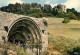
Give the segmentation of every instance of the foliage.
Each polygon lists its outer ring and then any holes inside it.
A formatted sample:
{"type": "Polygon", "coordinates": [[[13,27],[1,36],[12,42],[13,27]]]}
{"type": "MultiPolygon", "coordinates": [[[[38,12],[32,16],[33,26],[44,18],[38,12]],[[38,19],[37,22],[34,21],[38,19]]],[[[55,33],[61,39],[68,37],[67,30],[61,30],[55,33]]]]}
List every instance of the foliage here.
{"type": "Polygon", "coordinates": [[[70,19],[68,18],[64,18],[63,22],[61,23],[69,23],[70,21],[70,19]]]}
{"type": "Polygon", "coordinates": [[[74,13],[70,12],[66,15],[66,16],[70,18],[71,19],[77,20],[77,17],[74,13]]]}
{"type": "Polygon", "coordinates": [[[28,11],[29,14],[36,13],[41,13],[42,12],[41,9],[37,8],[38,9],[32,9],[28,11]]]}
{"type": "Polygon", "coordinates": [[[64,18],[66,15],[66,13],[64,13],[60,11],[59,11],[57,16],[60,18],[64,18]]]}
{"type": "Polygon", "coordinates": [[[57,8],[53,8],[51,13],[52,13],[53,16],[57,16],[58,12],[58,9],[57,8]]]}
{"type": "Polygon", "coordinates": [[[50,13],[48,13],[47,15],[48,17],[52,17],[54,16],[50,13]]]}
{"type": "Polygon", "coordinates": [[[73,8],[71,9],[67,9],[67,13],[71,12],[75,14],[77,16],[78,16],[78,12],[73,8]]]}
{"type": "Polygon", "coordinates": [[[29,14],[29,16],[38,18],[41,17],[47,16],[46,15],[46,13],[31,13],[33,14],[29,14]]]}
{"type": "Polygon", "coordinates": [[[80,47],[75,47],[75,49],[74,47],[72,51],[68,50],[67,53],[70,55],[80,55],[80,47]]]}
{"type": "Polygon", "coordinates": [[[46,20],[43,21],[45,26],[48,26],[48,24],[46,20]]]}
{"type": "Polygon", "coordinates": [[[30,55],[23,49],[25,48],[12,44],[8,43],[2,44],[0,42],[0,48],[2,48],[6,50],[15,50],[18,54],[19,55],[30,55]]]}
{"type": "Polygon", "coordinates": [[[51,5],[45,4],[44,7],[43,12],[46,13],[51,13],[52,9],[51,5]]]}
{"type": "Polygon", "coordinates": [[[67,54],[72,55],[70,54],[74,55],[74,52],[78,52],[80,55],[79,51],[80,53],[80,47],[75,48],[75,44],[79,43],[79,42],[72,40],[74,39],[67,38],[63,36],[59,36],[53,37],[49,36],[49,43],[53,45],[53,50],[55,50],[59,51],[62,55],[69,55],[67,54]]]}
{"type": "Polygon", "coordinates": [[[17,3],[13,4],[9,4],[8,6],[4,6],[0,8],[1,11],[10,12],[24,15],[28,15],[34,17],[38,17],[36,18],[41,17],[54,17],[52,16],[62,18],[67,17],[71,19],[78,20],[80,20],[80,19],[79,16],[80,18],[80,13],[75,10],[74,8],[70,9],[67,9],[67,13],[65,13],[60,10],[62,8],[60,6],[56,6],[52,8],[51,5],[47,4],[46,4],[43,6],[40,5],[42,4],[34,3],[30,3],[32,4],[27,3],[19,4],[21,3],[17,3]]]}

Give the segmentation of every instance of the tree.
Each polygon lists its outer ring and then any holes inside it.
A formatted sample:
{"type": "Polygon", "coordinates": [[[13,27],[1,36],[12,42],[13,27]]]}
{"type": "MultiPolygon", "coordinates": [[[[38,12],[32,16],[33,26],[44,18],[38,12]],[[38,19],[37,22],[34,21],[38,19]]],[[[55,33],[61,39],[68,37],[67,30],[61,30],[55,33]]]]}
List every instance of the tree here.
{"type": "Polygon", "coordinates": [[[9,4],[8,7],[8,11],[11,12],[14,10],[14,4],[9,4]]]}
{"type": "Polygon", "coordinates": [[[70,55],[80,55],[80,47],[75,47],[75,49],[74,47],[72,51],[68,50],[67,53],[70,55]]]}
{"type": "Polygon", "coordinates": [[[66,13],[64,13],[60,11],[59,11],[57,15],[58,17],[63,18],[66,16],[66,13]]]}
{"type": "Polygon", "coordinates": [[[16,3],[14,7],[15,11],[17,12],[21,11],[21,4],[20,3],[16,3]]]}
{"type": "Polygon", "coordinates": [[[52,13],[53,16],[57,16],[58,14],[58,9],[57,8],[53,8],[51,13],[52,13]]]}
{"type": "Polygon", "coordinates": [[[70,12],[65,16],[68,17],[71,19],[75,19],[76,21],[77,17],[74,13],[70,12]]]}
{"type": "Polygon", "coordinates": [[[26,11],[30,10],[30,4],[26,4],[25,3],[21,4],[21,9],[22,7],[21,11],[28,12],[26,11]]]}
{"type": "Polygon", "coordinates": [[[37,8],[38,6],[38,4],[36,3],[31,3],[31,8],[37,8]]]}
{"type": "Polygon", "coordinates": [[[47,13],[45,12],[50,13],[51,13],[52,9],[51,5],[45,4],[44,7],[44,12],[47,13]]]}
{"type": "Polygon", "coordinates": [[[65,17],[63,21],[61,22],[64,23],[69,23],[70,22],[70,18],[65,17]]]}
{"type": "Polygon", "coordinates": [[[76,8],[71,8],[73,9],[67,9],[67,13],[71,12],[75,14],[77,16],[78,16],[78,12],[74,9],[76,8]]]}

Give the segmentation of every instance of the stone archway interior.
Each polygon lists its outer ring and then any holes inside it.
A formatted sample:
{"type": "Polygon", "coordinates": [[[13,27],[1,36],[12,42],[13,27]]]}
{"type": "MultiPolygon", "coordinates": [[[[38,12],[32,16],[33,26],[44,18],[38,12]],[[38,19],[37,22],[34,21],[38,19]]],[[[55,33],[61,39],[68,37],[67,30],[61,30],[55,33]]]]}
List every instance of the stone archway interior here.
{"type": "MultiPolygon", "coordinates": [[[[40,51],[41,49],[41,45],[42,47],[41,42],[41,38],[39,30],[36,25],[35,22],[29,19],[25,18],[25,19],[18,20],[17,22],[13,24],[9,31],[8,36],[8,41],[11,43],[15,44],[19,44],[23,46],[23,47],[27,46],[27,48],[31,50],[32,50],[33,53],[39,54],[40,53],[35,53],[40,51]],[[35,51],[34,50],[35,48],[35,51]],[[38,50],[39,50],[39,51],[38,51],[38,50]]],[[[28,50],[28,51],[29,51],[30,50],[28,50]]]]}

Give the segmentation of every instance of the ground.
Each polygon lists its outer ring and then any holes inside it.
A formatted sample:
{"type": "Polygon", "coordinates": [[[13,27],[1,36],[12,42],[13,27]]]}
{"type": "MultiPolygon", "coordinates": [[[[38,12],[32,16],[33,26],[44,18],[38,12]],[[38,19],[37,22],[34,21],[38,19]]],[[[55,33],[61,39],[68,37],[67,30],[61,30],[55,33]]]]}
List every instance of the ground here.
{"type": "MultiPolygon", "coordinates": [[[[76,47],[80,46],[80,39],[79,41],[80,37],[80,21],[76,20],[71,20],[69,23],[65,24],[61,22],[65,19],[61,18],[49,17],[43,17],[43,19],[46,19],[48,23],[48,30],[49,34],[48,32],[49,44],[48,49],[49,55],[53,54],[56,55],[68,55],[67,51],[70,50],[71,52],[73,48],[76,47]]],[[[2,47],[4,48],[3,45],[2,47]]],[[[23,50],[22,52],[24,53],[23,50]]],[[[26,55],[25,53],[24,55],[26,55]]],[[[42,18],[41,17],[41,19],[42,19],[42,18]]]]}
{"type": "Polygon", "coordinates": [[[65,37],[77,40],[80,38],[80,21],[75,20],[71,20],[70,23],[66,24],[64,24],[62,23],[63,19],[64,18],[49,18],[47,19],[48,25],[48,29],[49,33],[53,36],[65,36],[65,37]]]}
{"type": "Polygon", "coordinates": [[[79,39],[80,39],[80,21],[77,20],[71,20],[69,23],[65,24],[61,22],[63,21],[63,18],[47,17],[47,18],[43,18],[47,20],[48,23],[48,32],[49,32],[49,51],[51,55],[52,52],[53,51],[53,54],[59,54],[59,55],[62,55],[62,54],[65,55],[66,53],[65,53],[67,50],[72,50],[74,47],[77,47],[80,46],[80,42],[79,42],[80,40],[79,39]],[[51,45],[53,45],[51,46],[51,45]],[[52,46],[54,46],[52,47],[52,46]],[[51,47],[51,48],[50,47],[51,47]],[[56,52],[56,53],[55,53],[56,52]]]}

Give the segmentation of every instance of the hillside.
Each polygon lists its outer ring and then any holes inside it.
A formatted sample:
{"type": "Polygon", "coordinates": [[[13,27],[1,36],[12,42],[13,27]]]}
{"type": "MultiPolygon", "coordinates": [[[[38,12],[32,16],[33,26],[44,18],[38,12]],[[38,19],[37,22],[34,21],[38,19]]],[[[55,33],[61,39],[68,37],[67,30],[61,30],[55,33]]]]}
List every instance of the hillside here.
{"type": "MultiPolygon", "coordinates": [[[[66,24],[65,24],[61,22],[65,19],[63,18],[49,17],[44,17],[40,19],[46,19],[46,20],[48,24],[48,33],[49,31],[48,35],[49,43],[49,48],[48,49],[49,55],[53,55],[51,54],[56,55],[66,55],[70,54],[66,52],[68,51],[73,51],[73,47],[74,48],[80,47],[80,39],[79,41],[80,37],[80,21],[76,20],[70,20],[70,22],[66,24]]],[[[13,45],[12,47],[12,44],[10,48],[8,45],[9,44],[5,45],[1,45],[1,47],[7,49],[8,48],[13,49],[13,46],[14,46],[14,47],[17,51],[18,52],[20,53],[22,51],[23,54],[25,55],[28,54],[24,51],[23,50],[19,51],[19,49],[16,49],[18,48],[13,45]]],[[[21,15],[20,17],[22,17],[21,15]]],[[[2,23],[1,24],[2,26],[2,23]]]]}
{"type": "Polygon", "coordinates": [[[80,46],[80,41],[79,43],[80,35],[80,21],[75,20],[71,20],[70,23],[66,24],[64,24],[62,23],[63,19],[64,18],[55,18],[50,17],[46,18],[43,18],[47,20],[48,24],[49,38],[49,50],[51,55],[52,51],[53,51],[54,54],[57,54],[63,55],[67,54],[66,51],[71,50],[75,47],[76,47],[80,46]],[[50,47],[51,47],[51,48],[50,49],[50,47]],[[57,52],[56,51],[57,49],[57,52]],[[56,53],[55,53],[55,52],[56,52],[56,53]]]}
{"type": "Polygon", "coordinates": [[[48,29],[49,33],[53,36],[63,36],[68,37],[74,39],[76,38],[76,40],[79,39],[80,35],[80,21],[75,20],[71,20],[70,23],[66,24],[62,23],[63,19],[64,18],[49,18],[47,19],[48,25],[48,29]]]}

